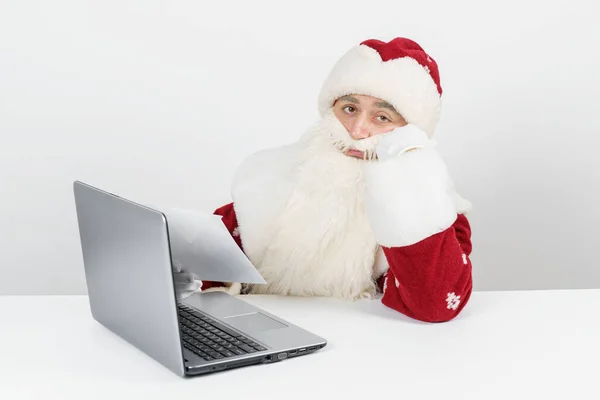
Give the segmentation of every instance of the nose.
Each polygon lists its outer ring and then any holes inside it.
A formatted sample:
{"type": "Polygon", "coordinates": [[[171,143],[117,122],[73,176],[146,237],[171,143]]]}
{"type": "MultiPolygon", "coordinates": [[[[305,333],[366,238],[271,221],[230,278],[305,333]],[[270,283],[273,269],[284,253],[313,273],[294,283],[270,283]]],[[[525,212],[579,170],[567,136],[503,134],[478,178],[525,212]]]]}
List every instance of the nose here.
{"type": "Polygon", "coordinates": [[[370,130],[368,124],[365,117],[361,116],[352,121],[351,125],[349,127],[349,133],[352,138],[356,140],[364,139],[370,137],[370,130]]]}

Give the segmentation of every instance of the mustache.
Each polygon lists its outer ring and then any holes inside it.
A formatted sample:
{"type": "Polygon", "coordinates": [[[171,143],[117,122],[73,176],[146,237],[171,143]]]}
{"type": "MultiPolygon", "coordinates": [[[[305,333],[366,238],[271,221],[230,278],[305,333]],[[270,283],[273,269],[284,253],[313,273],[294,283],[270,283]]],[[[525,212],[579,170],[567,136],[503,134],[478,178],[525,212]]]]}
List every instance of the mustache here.
{"type": "Polygon", "coordinates": [[[345,152],[349,150],[355,150],[363,152],[364,156],[363,159],[368,160],[376,160],[377,158],[376,148],[381,138],[381,135],[375,135],[362,139],[353,139],[345,128],[340,124],[337,128],[331,132],[332,145],[342,152],[345,152]]]}
{"type": "Polygon", "coordinates": [[[324,145],[344,153],[350,150],[362,151],[364,160],[378,160],[376,149],[382,135],[375,135],[362,139],[353,139],[345,127],[330,110],[327,114],[308,131],[305,136],[313,145],[320,146],[324,145]]]}
{"type": "Polygon", "coordinates": [[[360,151],[364,153],[363,159],[369,161],[378,159],[377,154],[375,149],[375,145],[366,147],[367,146],[357,146],[353,143],[348,143],[343,140],[338,140],[333,142],[333,146],[343,153],[344,153],[350,150],[355,150],[360,151]]]}

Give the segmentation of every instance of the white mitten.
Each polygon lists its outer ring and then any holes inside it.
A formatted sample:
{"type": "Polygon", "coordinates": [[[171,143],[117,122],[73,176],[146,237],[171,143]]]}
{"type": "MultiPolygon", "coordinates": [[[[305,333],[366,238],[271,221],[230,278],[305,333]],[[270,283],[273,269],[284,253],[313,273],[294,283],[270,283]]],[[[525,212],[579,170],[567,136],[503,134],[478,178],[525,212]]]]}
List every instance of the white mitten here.
{"type": "Polygon", "coordinates": [[[456,220],[456,208],[450,193],[451,183],[446,166],[435,148],[435,142],[416,126],[410,124],[382,135],[376,149],[378,158],[377,162],[363,164],[366,187],[365,208],[372,229],[379,244],[388,247],[402,247],[411,245],[448,228],[456,220]],[[416,151],[408,153],[411,149],[416,151]]]}
{"type": "Polygon", "coordinates": [[[176,261],[173,265],[173,275],[176,295],[178,300],[185,298],[200,290],[202,285],[201,281],[194,279],[194,274],[186,271],[182,270],[180,265],[176,261]]]}
{"type": "Polygon", "coordinates": [[[425,132],[413,124],[408,124],[403,127],[399,127],[388,133],[382,134],[382,136],[378,143],[376,150],[378,159],[382,161],[392,158],[411,150],[433,146],[435,145],[435,142],[429,138],[425,132]]]}

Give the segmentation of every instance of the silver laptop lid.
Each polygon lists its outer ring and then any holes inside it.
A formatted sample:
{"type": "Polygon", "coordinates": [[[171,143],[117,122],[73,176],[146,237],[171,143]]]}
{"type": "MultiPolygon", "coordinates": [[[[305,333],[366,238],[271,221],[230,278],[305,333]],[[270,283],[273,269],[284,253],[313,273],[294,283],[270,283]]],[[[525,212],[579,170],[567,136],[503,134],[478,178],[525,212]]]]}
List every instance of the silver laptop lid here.
{"type": "Polygon", "coordinates": [[[75,202],[91,313],[98,322],[180,376],[184,376],[184,363],[179,330],[167,226],[165,216],[159,212],[90,186],[77,180],[74,184],[75,202]]]}

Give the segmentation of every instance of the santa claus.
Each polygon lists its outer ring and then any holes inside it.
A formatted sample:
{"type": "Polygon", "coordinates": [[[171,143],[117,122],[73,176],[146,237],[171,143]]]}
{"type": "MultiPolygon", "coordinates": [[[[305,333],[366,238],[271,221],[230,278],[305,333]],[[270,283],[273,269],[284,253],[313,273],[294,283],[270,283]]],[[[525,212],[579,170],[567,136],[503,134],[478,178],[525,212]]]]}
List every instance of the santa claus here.
{"type": "Polygon", "coordinates": [[[431,322],[447,321],[457,316],[468,302],[472,291],[471,242],[470,226],[465,214],[471,205],[456,193],[445,165],[439,155],[431,138],[438,122],[442,90],[436,62],[413,40],[397,38],[389,42],[368,40],[349,50],[336,64],[324,83],[318,101],[321,119],[306,131],[296,143],[258,152],[244,161],[236,174],[232,188],[232,202],[216,210],[240,247],[268,283],[261,285],[242,285],[238,283],[203,282],[201,290],[223,290],[233,294],[247,293],[304,296],[328,296],[345,299],[380,299],[383,304],[414,319],[431,322]]]}

